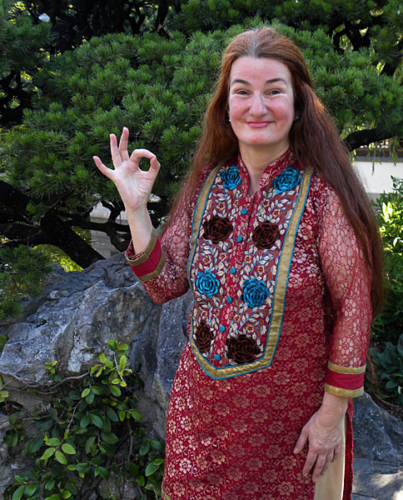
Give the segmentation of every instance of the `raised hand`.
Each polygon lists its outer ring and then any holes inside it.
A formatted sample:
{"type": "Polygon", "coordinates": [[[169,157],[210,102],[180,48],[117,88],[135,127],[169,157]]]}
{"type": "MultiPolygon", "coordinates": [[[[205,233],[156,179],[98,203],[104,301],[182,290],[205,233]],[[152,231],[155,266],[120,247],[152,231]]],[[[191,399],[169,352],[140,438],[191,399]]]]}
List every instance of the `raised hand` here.
{"type": "Polygon", "coordinates": [[[149,199],[153,185],[159,171],[160,165],[155,155],[146,149],[136,149],[129,157],[128,148],[128,144],[129,132],[128,128],[124,127],[118,146],[117,139],[114,134],[110,134],[110,144],[112,159],[114,170],[109,168],[104,165],[99,157],[95,156],[93,158],[96,165],[100,171],[114,183],[118,190],[125,207],[126,213],[141,210],[145,208],[149,199]],[[139,165],[141,158],[148,158],[150,161],[150,168],[146,171],[140,169],[139,165]]]}

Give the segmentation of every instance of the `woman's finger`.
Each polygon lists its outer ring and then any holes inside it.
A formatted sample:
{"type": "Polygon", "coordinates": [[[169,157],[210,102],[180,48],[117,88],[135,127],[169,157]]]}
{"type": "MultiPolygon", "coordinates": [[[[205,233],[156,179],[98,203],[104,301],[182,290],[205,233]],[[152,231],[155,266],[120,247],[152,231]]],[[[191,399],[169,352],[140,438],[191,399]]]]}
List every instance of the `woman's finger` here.
{"type": "Polygon", "coordinates": [[[134,150],[130,157],[130,160],[134,163],[138,165],[140,161],[142,158],[146,158],[150,160],[150,171],[154,171],[154,174],[157,175],[160,167],[160,164],[157,159],[156,155],[149,151],[150,150],[142,149],[137,149],[135,150],[134,150]]]}
{"type": "Polygon", "coordinates": [[[340,453],[341,449],[341,446],[339,445],[337,445],[334,450],[334,452],[333,456],[332,461],[334,461],[340,453]]]}
{"type": "Polygon", "coordinates": [[[312,478],[313,483],[316,483],[322,473],[323,470],[326,463],[326,456],[320,455],[318,455],[315,465],[315,467],[313,471],[312,478]]]}
{"type": "Polygon", "coordinates": [[[313,452],[309,451],[304,465],[302,473],[303,473],[303,476],[307,476],[314,466],[318,459],[318,454],[313,452]]]}
{"type": "Polygon", "coordinates": [[[117,138],[116,138],[115,134],[110,134],[110,145],[111,153],[113,164],[116,169],[122,162],[122,158],[121,158],[117,142],[117,138]]]}
{"type": "Polygon", "coordinates": [[[120,138],[119,145],[119,150],[120,156],[123,161],[127,161],[129,160],[128,147],[129,131],[127,127],[124,127],[120,138]]]}
{"type": "Polygon", "coordinates": [[[334,452],[332,451],[327,455],[325,464],[322,470],[321,474],[324,475],[327,471],[330,465],[334,460],[334,452]]]}
{"type": "Polygon", "coordinates": [[[114,171],[111,169],[110,169],[104,165],[99,157],[95,156],[93,156],[93,159],[98,169],[108,178],[112,180],[113,180],[113,175],[114,171]]]}

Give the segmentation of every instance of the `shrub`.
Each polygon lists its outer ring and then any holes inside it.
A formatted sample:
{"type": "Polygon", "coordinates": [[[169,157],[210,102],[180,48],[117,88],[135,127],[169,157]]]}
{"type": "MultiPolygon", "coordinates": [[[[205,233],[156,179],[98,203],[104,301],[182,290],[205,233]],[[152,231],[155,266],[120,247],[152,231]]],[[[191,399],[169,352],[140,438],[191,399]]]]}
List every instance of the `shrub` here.
{"type": "Polygon", "coordinates": [[[90,371],[81,376],[62,379],[57,368],[57,362],[48,363],[46,367],[54,384],[50,392],[50,401],[31,415],[15,413],[9,417],[13,428],[6,436],[6,442],[12,446],[23,445],[22,455],[34,459],[34,466],[24,475],[16,475],[14,484],[5,492],[5,499],[58,500],[72,498],[79,500],[87,500],[95,493],[103,480],[114,482],[119,493],[108,493],[111,500],[122,498],[125,482],[130,479],[135,481],[146,498],[156,498],[160,493],[164,460],[161,442],[146,437],[144,428],[138,422],[143,418],[136,406],[137,397],[134,391],[142,381],[128,368],[127,345],[110,339],[109,344],[111,354],[108,358],[103,352],[99,357],[99,363],[92,367],[90,371]],[[23,435],[23,424],[26,417],[34,418],[37,436],[30,439],[23,435]]]}
{"type": "Polygon", "coordinates": [[[385,307],[373,324],[372,330],[373,338],[377,343],[390,341],[395,344],[397,344],[399,336],[403,334],[403,179],[393,178],[393,192],[381,195],[377,201],[375,207],[378,215],[378,219],[384,245],[385,287],[386,296],[385,307]]]}

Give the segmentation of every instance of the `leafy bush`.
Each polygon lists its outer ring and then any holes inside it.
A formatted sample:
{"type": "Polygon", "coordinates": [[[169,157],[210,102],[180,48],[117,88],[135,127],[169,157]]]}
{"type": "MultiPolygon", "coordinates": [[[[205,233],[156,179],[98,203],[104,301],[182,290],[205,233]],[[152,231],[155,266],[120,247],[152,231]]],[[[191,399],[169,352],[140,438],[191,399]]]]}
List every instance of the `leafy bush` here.
{"type": "MultiPolygon", "coordinates": [[[[403,406],[403,347],[400,345],[396,346],[389,342],[388,341],[383,352],[373,348],[371,355],[371,359],[375,367],[375,371],[377,375],[377,379],[376,383],[379,387],[380,392],[383,397],[393,403],[403,406]]],[[[377,387],[373,388],[373,384],[368,384],[367,388],[370,392],[374,389],[378,392],[377,387]]],[[[370,381],[370,378],[367,374],[367,380],[370,381]]]]}
{"type": "Polygon", "coordinates": [[[403,334],[403,179],[393,178],[393,192],[381,195],[377,201],[375,207],[378,214],[379,225],[383,240],[384,248],[385,282],[386,300],[384,309],[373,324],[372,330],[374,340],[381,342],[391,341],[392,343],[397,344],[399,336],[403,334]]]}
{"type": "Polygon", "coordinates": [[[45,365],[54,384],[50,401],[31,415],[15,413],[9,417],[13,428],[6,436],[6,442],[12,446],[23,445],[22,455],[34,459],[34,465],[25,475],[16,475],[14,484],[6,490],[5,498],[15,500],[26,498],[34,500],[58,500],[72,498],[79,500],[87,500],[96,492],[102,480],[113,481],[118,493],[108,493],[111,500],[122,498],[125,483],[130,479],[135,481],[146,498],[156,498],[160,493],[164,461],[161,442],[146,437],[144,428],[138,422],[143,418],[136,406],[137,397],[133,391],[142,383],[128,367],[127,346],[111,339],[108,346],[112,352],[110,358],[102,353],[97,364],[82,376],[62,379],[58,371],[56,361],[45,365]],[[30,439],[23,435],[23,422],[28,416],[34,419],[37,436],[30,439]]]}
{"type": "Polygon", "coordinates": [[[22,309],[20,299],[29,296],[34,296],[39,294],[43,278],[46,273],[50,272],[49,260],[42,252],[31,249],[24,246],[20,246],[14,249],[0,248],[0,321],[12,316],[18,315],[22,309]]]}

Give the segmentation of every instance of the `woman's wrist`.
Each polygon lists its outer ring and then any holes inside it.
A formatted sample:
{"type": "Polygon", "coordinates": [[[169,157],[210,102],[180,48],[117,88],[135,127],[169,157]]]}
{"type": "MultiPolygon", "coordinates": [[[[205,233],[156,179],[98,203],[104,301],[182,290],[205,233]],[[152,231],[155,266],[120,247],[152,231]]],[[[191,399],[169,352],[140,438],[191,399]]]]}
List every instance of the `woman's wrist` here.
{"type": "Polygon", "coordinates": [[[332,415],[342,417],[344,416],[347,410],[349,398],[345,397],[337,396],[325,391],[321,407],[320,408],[320,412],[327,415],[332,415]]]}

